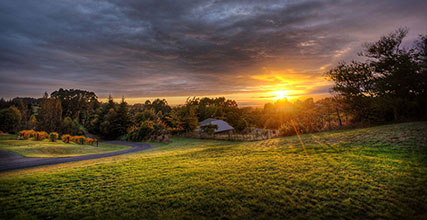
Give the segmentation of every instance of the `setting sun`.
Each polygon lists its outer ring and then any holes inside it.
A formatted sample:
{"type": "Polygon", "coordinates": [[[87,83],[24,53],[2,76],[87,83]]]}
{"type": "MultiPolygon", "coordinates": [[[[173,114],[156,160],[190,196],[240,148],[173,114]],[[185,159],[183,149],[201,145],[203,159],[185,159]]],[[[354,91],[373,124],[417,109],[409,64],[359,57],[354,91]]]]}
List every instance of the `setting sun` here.
{"type": "Polygon", "coordinates": [[[281,91],[275,91],[273,92],[275,96],[274,99],[278,100],[286,98],[287,99],[289,99],[288,94],[289,96],[289,91],[279,90],[281,91]]]}

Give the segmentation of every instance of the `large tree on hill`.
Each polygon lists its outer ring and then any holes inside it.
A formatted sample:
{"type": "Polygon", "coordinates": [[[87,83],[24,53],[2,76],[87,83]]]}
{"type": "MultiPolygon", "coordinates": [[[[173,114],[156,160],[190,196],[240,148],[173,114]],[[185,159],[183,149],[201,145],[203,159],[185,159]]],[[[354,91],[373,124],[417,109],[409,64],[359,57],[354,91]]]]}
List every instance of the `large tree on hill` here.
{"type": "MultiPolygon", "coordinates": [[[[382,37],[378,42],[364,44],[365,48],[359,55],[366,57],[366,61],[362,62],[341,63],[327,73],[328,77],[336,83],[332,90],[341,96],[347,105],[347,110],[353,113],[356,120],[372,120],[376,121],[393,120],[398,120],[402,117],[409,117],[420,116],[418,109],[424,106],[420,98],[424,96],[425,92],[425,76],[422,70],[422,52],[417,53],[415,49],[406,49],[401,46],[402,41],[407,34],[407,29],[399,29],[394,32],[382,37]]],[[[419,51],[423,51],[422,42],[419,47],[419,51]]]]}

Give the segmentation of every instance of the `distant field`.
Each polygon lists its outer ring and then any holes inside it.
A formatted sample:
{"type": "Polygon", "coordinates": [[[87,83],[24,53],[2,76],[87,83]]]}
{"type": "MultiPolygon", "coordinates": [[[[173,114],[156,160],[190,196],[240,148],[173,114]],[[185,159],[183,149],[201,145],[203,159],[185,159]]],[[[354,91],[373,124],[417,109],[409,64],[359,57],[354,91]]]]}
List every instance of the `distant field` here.
{"type": "Polygon", "coordinates": [[[112,152],[126,149],[130,148],[129,146],[117,145],[113,144],[99,143],[98,147],[95,145],[87,145],[69,144],[65,143],[60,140],[56,142],[51,142],[48,140],[40,141],[36,141],[31,139],[25,140],[17,140],[15,135],[0,135],[0,150],[3,150],[15,153],[23,156],[32,157],[66,157],[86,155],[112,152]]]}
{"type": "Polygon", "coordinates": [[[259,219],[273,218],[280,219],[329,219],[336,218],[379,219],[427,219],[427,122],[416,122],[361,129],[319,133],[302,135],[306,154],[296,136],[256,142],[230,142],[207,140],[175,139],[168,145],[157,144],[155,148],[137,153],[115,157],[66,164],[0,174],[0,218],[5,219],[51,218],[76,219],[91,217],[102,219],[165,219],[173,218],[200,219],[208,218],[259,219]]]}

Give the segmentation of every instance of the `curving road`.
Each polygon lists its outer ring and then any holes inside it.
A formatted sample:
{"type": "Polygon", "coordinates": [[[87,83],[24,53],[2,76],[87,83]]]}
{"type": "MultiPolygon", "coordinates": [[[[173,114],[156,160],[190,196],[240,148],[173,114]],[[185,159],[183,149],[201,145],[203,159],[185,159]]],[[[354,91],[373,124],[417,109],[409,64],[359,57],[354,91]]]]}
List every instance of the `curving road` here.
{"type": "Polygon", "coordinates": [[[79,156],[73,157],[51,157],[47,158],[37,157],[26,157],[9,152],[4,151],[0,151],[0,172],[4,172],[13,170],[31,168],[41,166],[51,165],[70,162],[102,158],[137,152],[148,149],[154,147],[148,144],[135,142],[111,141],[106,141],[102,143],[118,144],[122,145],[131,146],[131,148],[121,151],[106,153],[90,155],[79,156]]]}

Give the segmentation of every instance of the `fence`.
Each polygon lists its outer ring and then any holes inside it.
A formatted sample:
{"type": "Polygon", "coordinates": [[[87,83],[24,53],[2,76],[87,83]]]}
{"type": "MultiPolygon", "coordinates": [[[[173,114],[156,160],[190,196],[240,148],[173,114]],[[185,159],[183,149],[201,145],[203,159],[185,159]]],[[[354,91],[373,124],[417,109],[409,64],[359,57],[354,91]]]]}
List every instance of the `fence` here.
{"type": "Polygon", "coordinates": [[[208,134],[195,132],[176,135],[174,136],[187,138],[208,139],[220,140],[235,141],[256,141],[265,140],[273,138],[279,137],[279,133],[269,130],[266,132],[260,133],[260,132],[245,134],[224,133],[210,135],[208,134]]]}

